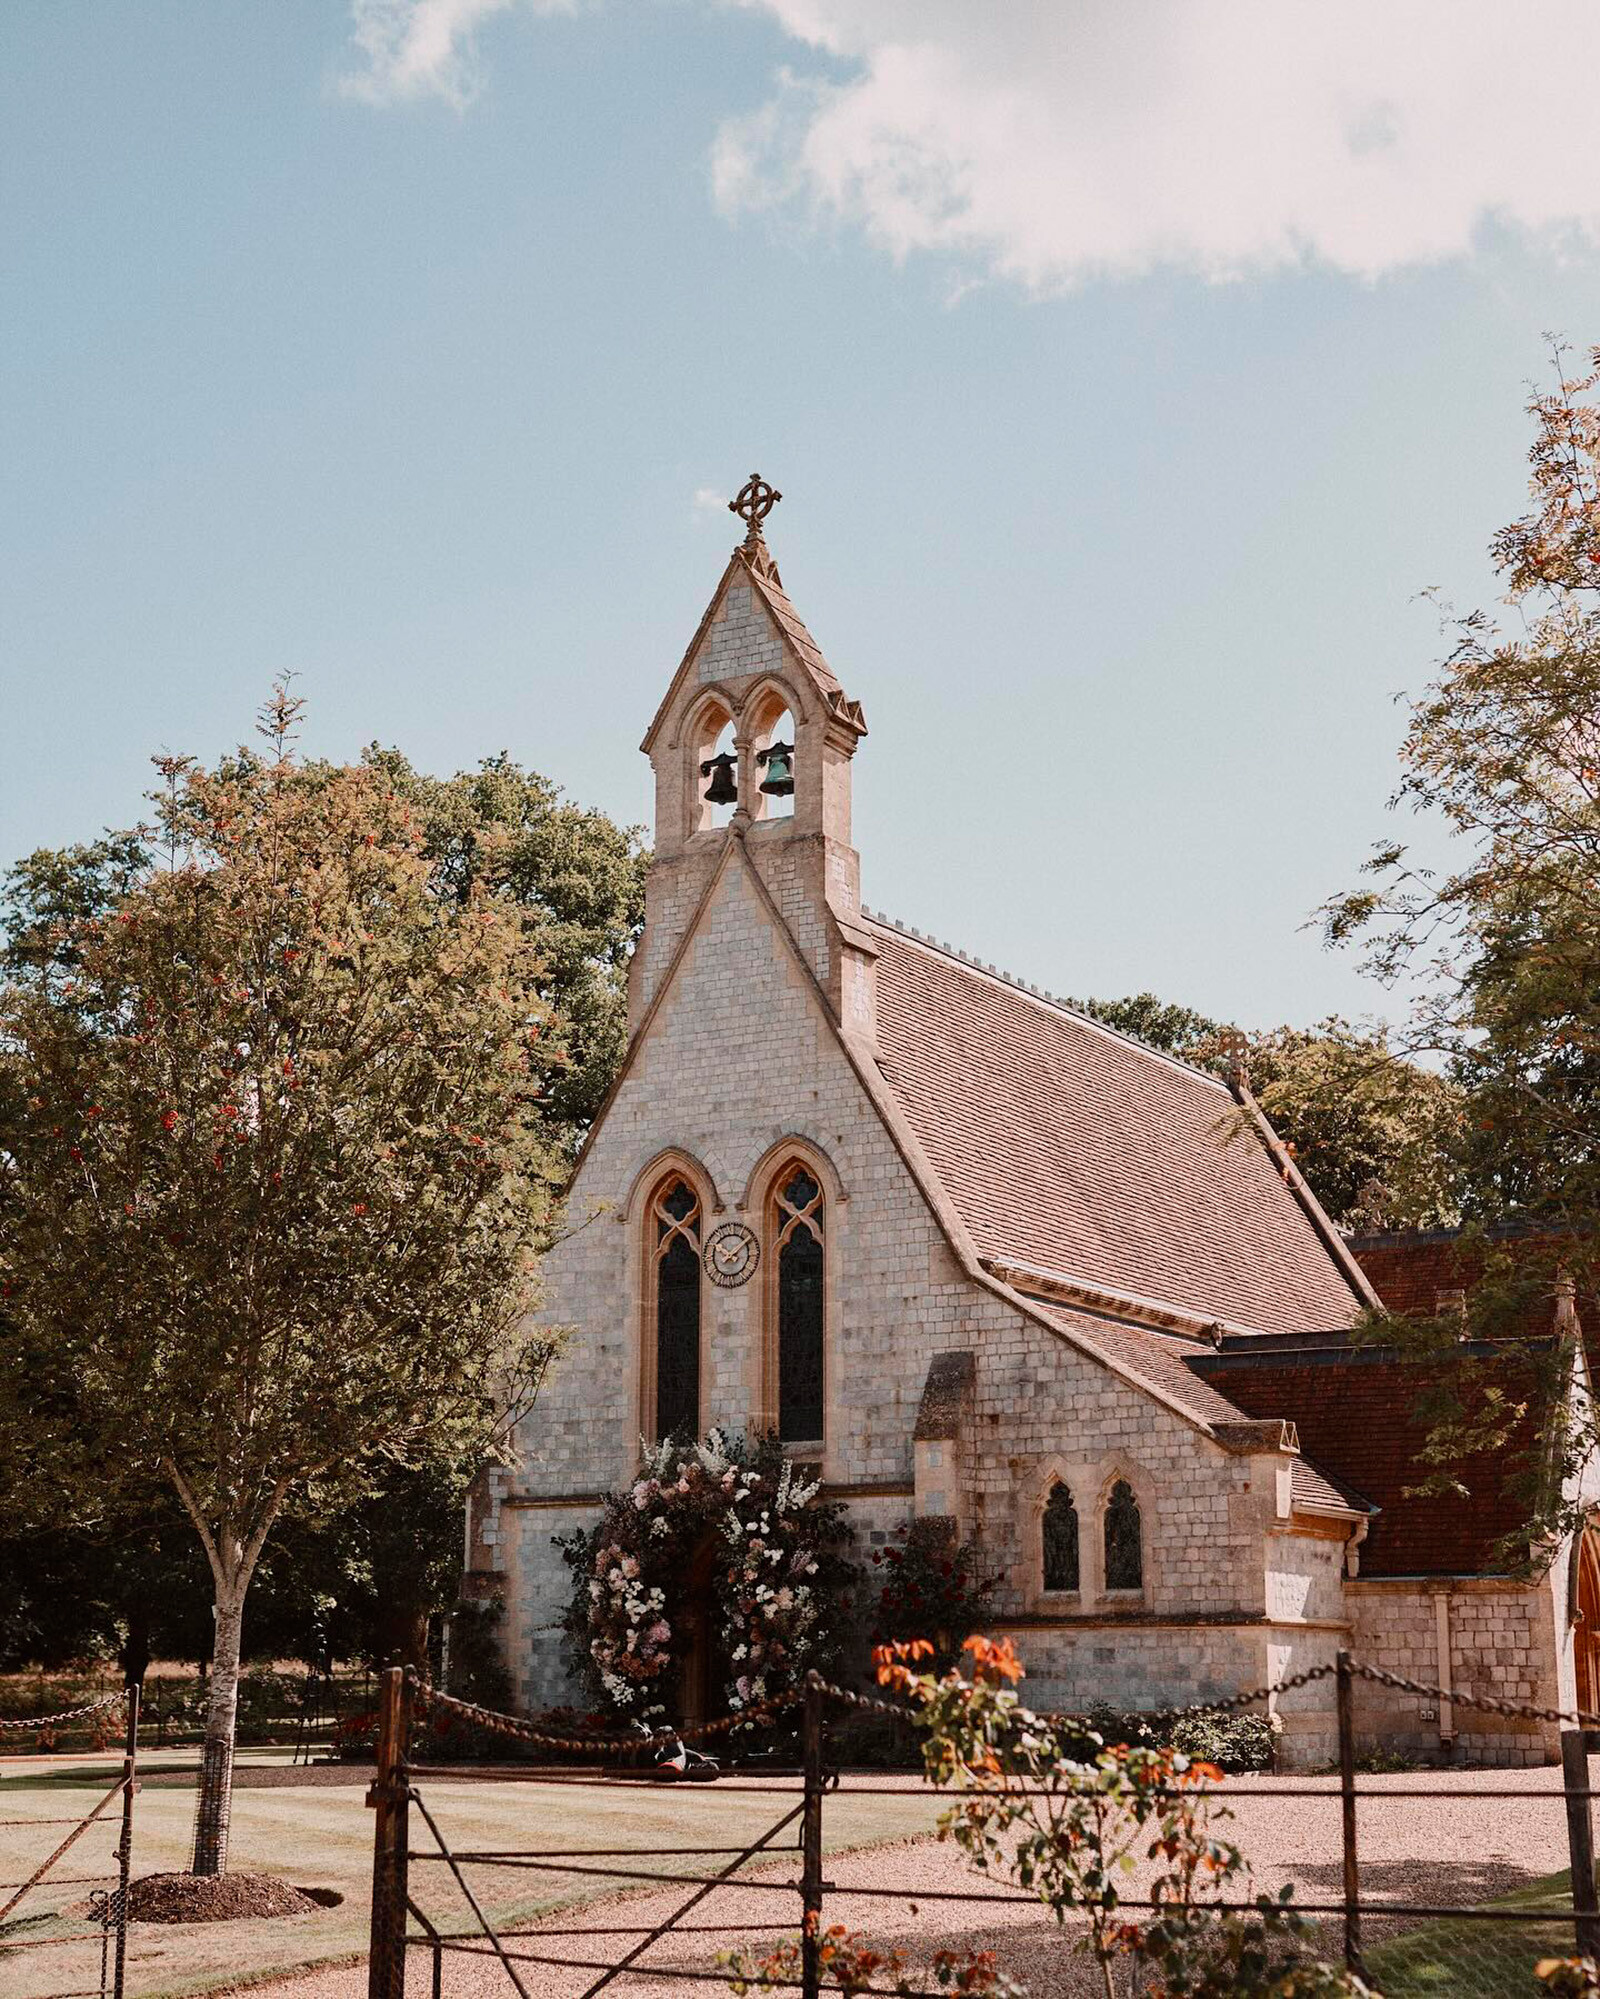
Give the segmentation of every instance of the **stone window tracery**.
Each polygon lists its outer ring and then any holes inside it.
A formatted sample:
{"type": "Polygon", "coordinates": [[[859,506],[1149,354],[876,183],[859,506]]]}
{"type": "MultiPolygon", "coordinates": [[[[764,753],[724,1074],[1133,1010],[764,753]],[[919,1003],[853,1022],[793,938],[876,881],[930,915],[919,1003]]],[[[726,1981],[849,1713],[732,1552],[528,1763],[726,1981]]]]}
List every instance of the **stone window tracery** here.
{"type": "Polygon", "coordinates": [[[699,1387],[700,1364],[701,1212],[699,1199],[686,1179],[676,1174],[662,1184],[649,1208],[654,1278],[655,1437],[699,1438],[700,1430],[699,1387]]]}
{"type": "Polygon", "coordinates": [[[776,1320],[778,1434],[784,1442],[818,1442],[824,1435],[825,1260],[825,1204],[822,1186],[807,1167],[798,1163],[779,1174],[773,1197],[772,1238],[776,1320]]]}
{"type": "Polygon", "coordinates": [[[1131,1486],[1125,1479],[1118,1479],[1110,1489],[1104,1513],[1104,1587],[1108,1590],[1141,1590],[1143,1586],[1142,1526],[1140,1510],[1131,1486]]]}
{"type": "Polygon", "coordinates": [[[1079,1521],[1069,1488],[1059,1480],[1052,1485],[1042,1516],[1043,1586],[1046,1591],[1077,1591],[1080,1587],[1079,1521]]]}

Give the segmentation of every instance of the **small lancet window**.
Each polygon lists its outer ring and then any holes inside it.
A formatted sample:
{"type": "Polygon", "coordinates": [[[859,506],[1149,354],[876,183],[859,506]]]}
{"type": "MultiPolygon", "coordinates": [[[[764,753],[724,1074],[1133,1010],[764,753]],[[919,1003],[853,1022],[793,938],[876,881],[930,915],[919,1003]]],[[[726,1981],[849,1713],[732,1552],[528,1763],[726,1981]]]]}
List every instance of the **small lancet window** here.
{"type": "Polygon", "coordinates": [[[1080,1587],[1079,1542],[1078,1517],[1069,1488],[1058,1480],[1052,1487],[1045,1507],[1042,1524],[1043,1546],[1043,1586],[1046,1591],[1077,1591],[1080,1587]]]}
{"type": "Polygon", "coordinates": [[[793,815],[795,731],[791,713],[786,708],[758,730],[759,744],[754,755],[758,778],[759,816],[766,819],[793,815]]]}
{"type": "Polygon", "coordinates": [[[778,1431],[783,1441],[816,1442],[824,1436],[824,1197],[819,1183],[805,1167],[796,1167],[781,1179],[775,1200],[778,1385],[778,1431]]]}
{"type": "Polygon", "coordinates": [[[680,1176],[665,1183],[652,1205],[655,1276],[656,1437],[699,1437],[700,1309],[700,1204],[690,1184],[680,1176]]]}
{"type": "Polygon", "coordinates": [[[1140,1510],[1130,1485],[1124,1480],[1118,1480],[1111,1488],[1104,1517],[1105,1587],[1109,1590],[1138,1590],[1143,1588],[1142,1537],[1140,1510]]]}

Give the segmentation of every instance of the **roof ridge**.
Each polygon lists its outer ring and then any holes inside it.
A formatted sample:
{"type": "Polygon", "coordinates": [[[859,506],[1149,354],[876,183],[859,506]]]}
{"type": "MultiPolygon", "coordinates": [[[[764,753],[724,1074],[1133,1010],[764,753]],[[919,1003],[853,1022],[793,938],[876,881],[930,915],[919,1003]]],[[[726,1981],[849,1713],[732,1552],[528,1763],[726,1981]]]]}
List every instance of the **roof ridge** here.
{"type": "Polygon", "coordinates": [[[863,920],[907,937],[929,949],[965,965],[1026,996],[1066,1014],[1090,1028],[1190,1074],[1201,1078],[1231,1097],[1227,1083],[1213,1071],[1197,1065],[1130,1032],[1101,1021],[1076,1002],[1041,987],[882,912],[869,909],[864,904],[859,908],[863,920]]]}

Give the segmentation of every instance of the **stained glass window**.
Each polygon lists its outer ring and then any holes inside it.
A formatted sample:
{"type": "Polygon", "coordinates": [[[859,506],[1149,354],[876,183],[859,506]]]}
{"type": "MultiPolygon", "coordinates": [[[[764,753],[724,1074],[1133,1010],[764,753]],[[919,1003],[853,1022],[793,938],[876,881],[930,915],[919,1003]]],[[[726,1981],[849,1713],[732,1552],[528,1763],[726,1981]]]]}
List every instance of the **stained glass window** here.
{"type": "Polygon", "coordinates": [[[1044,1588],[1048,1591],[1076,1591],[1080,1587],[1078,1518],[1070,1491],[1064,1483],[1056,1482],[1050,1492],[1043,1518],[1043,1570],[1044,1588]]]}
{"type": "Polygon", "coordinates": [[[804,1167],[797,1167],[781,1182],[776,1197],[777,1250],[776,1271],[778,1333],[778,1430],[783,1441],[816,1442],[824,1436],[824,1202],[820,1185],[804,1167]]]}
{"type": "Polygon", "coordinates": [[[1119,1480],[1112,1487],[1106,1507],[1104,1526],[1105,1556],[1105,1587],[1109,1590],[1120,1589],[1137,1590],[1142,1588],[1142,1545],[1140,1509],[1127,1481],[1119,1480]]]}
{"type": "Polygon", "coordinates": [[[668,1183],[654,1203],[656,1284],[656,1436],[699,1436],[699,1375],[701,1262],[699,1244],[699,1204],[690,1185],[680,1178],[668,1183]]]}

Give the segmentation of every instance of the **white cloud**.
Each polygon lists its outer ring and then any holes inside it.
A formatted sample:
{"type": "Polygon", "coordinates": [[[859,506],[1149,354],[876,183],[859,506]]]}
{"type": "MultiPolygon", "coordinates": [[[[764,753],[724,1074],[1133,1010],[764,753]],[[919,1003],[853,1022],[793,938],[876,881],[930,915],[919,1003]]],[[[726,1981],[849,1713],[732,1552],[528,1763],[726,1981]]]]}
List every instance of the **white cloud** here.
{"type": "MultiPolygon", "coordinates": [[[[435,95],[461,110],[476,93],[480,79],[475,37],[479,24],[523,0],[351,0],[352,40],[362,60],[362,67],[340,78],[341,93],[378,105],[435,95]]],[[[542,12],[568,11],[567,0],[533,0],[542,12]]]]}
{"type": "Polygon", "coordinates": [[[1600,119],[1593,110],[1593,80],[1600,71],[1600,8],[1591,0],[1343,0],[1015,0],[975,7],[967,0],[740,0],[775,15],[791,35],[854,72],[825,80],[785,78],[768,105],[723,127],[713,155],[714,188],[724,211],[794,203],[859,224],[894,255],[939,250],[1044,291],[1097,275],[1131,276],[1169,265],[1218,278],[1312,261],[1363,277],[1467,252],[1486,222],[1600,236],[1600,119]]]}
{"type": "MultiPolygon", "coordinates": [[[[1312,262],[1363,277],[1468,253],[1487,225],[1600,240],[1600,123],[1592,104],[1600,67],[1600,5],[1583,0],[1209,0],[722,0],[772,19],[798,47],[764,105],[729,116],[712,145],[713,196],[728,215],[756,208],[859,227],[894,256],[933,251],[954,258],[961,276],[998,274],[1043,292],[1102,275],[1130,277],[1168,266],[1218,279],[1312,262]]],[[[512,5],[549,9],[553,0],[355,0],[356,38],[369,66],[353,87],[376,97],[435,92],[464,103],[474,80],[473,29],[512,5]]]]}

